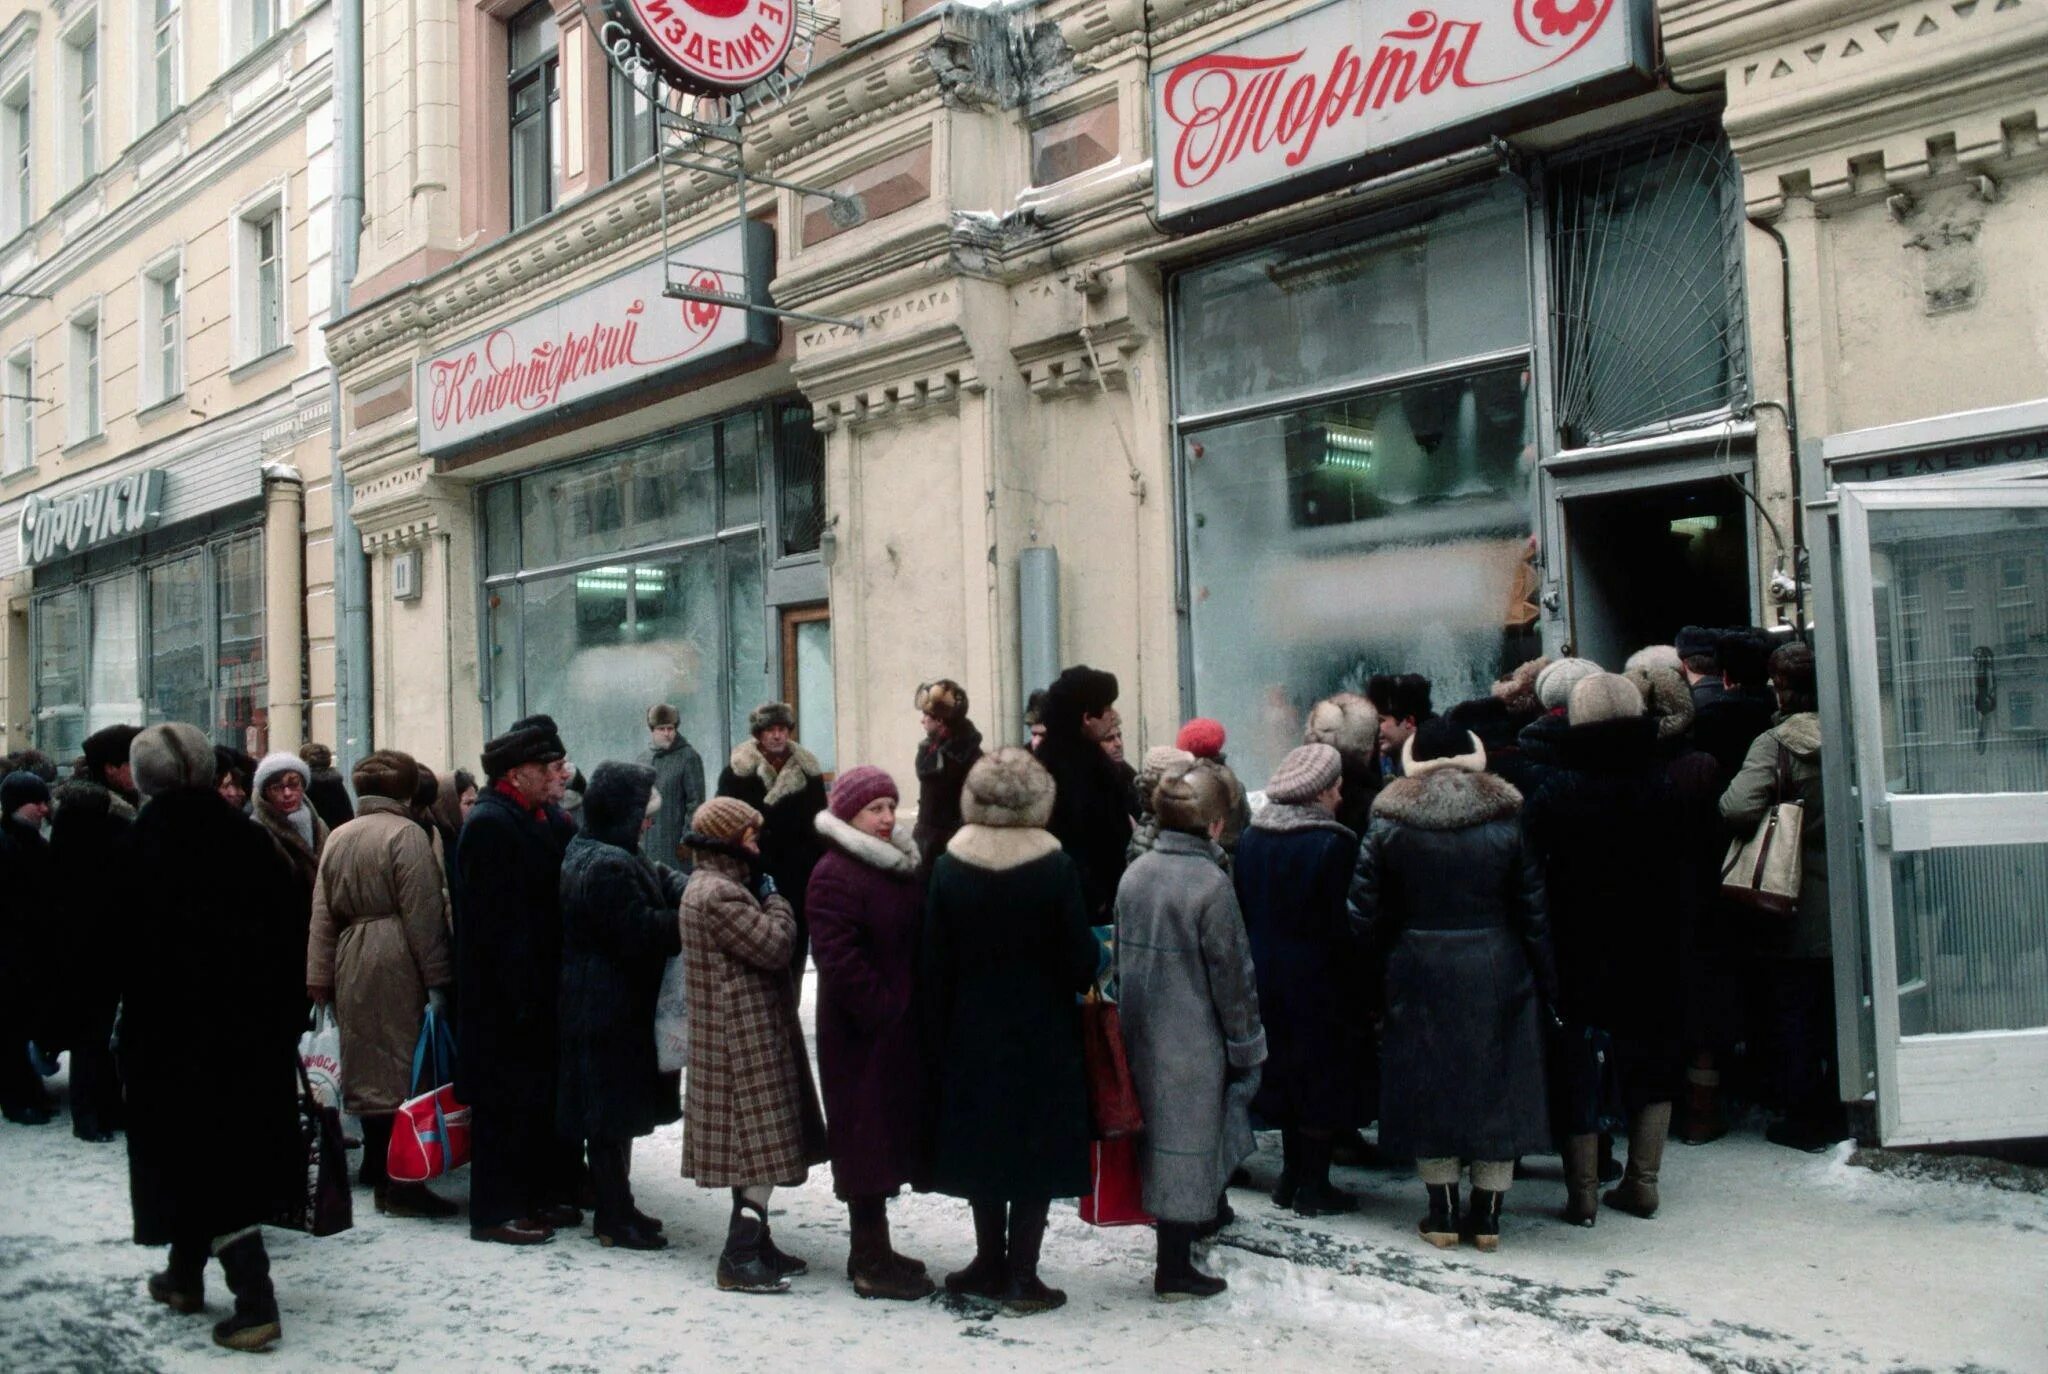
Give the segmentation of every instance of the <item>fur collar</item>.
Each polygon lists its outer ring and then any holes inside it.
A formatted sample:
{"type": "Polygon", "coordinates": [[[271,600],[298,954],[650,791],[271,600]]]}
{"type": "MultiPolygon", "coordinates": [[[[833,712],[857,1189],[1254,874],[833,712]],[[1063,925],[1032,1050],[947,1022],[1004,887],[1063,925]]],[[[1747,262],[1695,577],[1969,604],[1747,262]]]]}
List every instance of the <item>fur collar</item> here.
{"type": "Polygon", "coordinates": [[[826,810],[816,814],[815,825],[818,833],[834,848],[864,865],[893,875],[906,876],[915,873],[919,864],[918,856],[906,829],[899,825],[887,842],[861,831],[826,810]]]}
{"type": "Polygon", "coordinates": [[[1013,827],[995,827],[969,824],[958,831],[947,846],[947,853],[972,866],[997,871],[1015,869],[1044,858],[1061,849],[1060,841],[1044,829],[1013,827]]]}
{"type": "Polygon", "coordinates": [[[1468,772],[1458,768],[1442,768],[1424,775],[1393,780],[1381,791],[1373,806],[1373,815],[1423,830],[1450,831],[1515,817],[1521,808],[1522,796],[1517,789],[1493,774],[1468,772]]]}
{"type": "Polygon", "coordinates": [[[779,770],[770,764],[760,749],[757,741],[749,739],[736,746],[730,757],[730,767],[736,775],[757,777],[767,790],[762,804],[764,809],[802,792],[812,779],[822,779],[823,771],[814,755],[792,740],[790,754],[779,770]]]}
{"type": "Polygon", "coordinates": [[[1314,806],[1288,803],[1269,802],[1252,817],[1252,828],[1279,833],[1290,833],[1317,830],[1333,831],[1355,841],[1357,837],[1350,829],[1339,822],[1328,812],[1314,806]]]}

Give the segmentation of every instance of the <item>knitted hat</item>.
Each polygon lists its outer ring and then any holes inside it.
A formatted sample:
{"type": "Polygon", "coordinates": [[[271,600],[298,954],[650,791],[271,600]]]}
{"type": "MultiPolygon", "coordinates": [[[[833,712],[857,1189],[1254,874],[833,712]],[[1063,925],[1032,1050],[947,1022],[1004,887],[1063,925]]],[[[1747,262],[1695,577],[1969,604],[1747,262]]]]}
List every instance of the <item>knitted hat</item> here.
{"type": "Polygon", "coordinates": [[[1648,714],[1655,718],[1658,738],[1669,739],[1685,734],[1692,727],[1695,716],[1695,702],[1684,678],[1677,668],[1661,666],[1647,667],[1638,666],[1629,668],[1625,675],[1643,696],[1648,714]]]}
{"type": "Polygon", "coordinates": [[[1287,754],[1269,778],[1266,789],[1269,800],[1284,804],[1298,804],[1311,801],[1337,782],[1341,775],[1341,758],[1337,750],[1328,744],[1316,742],[1298,746],[1287,754]]]}
{"type": "Polygon", "coordinates": [[[1341,757],[1363,762],[1374,758],[1378,745],[1379,712],[1370,700],[1355,693],[1339,693],[1317,703],[1310,711],[1304,730],[1304,743],[1321,743],[1336,749],[1341,757]]]}
{"type": "Polygon", "coordinates": [[[21,807],[38,802],[46,804],[52,799],[48,785],[37,775],[24,771],[8,773],[0,783],[0,816],[10,817],[21,807]]]}
{"type": "Polygon", "coordinates": [[[969,707],[967,692],[959,684],[948,679],[940,679],[919,686],[913,702],[916,710],[929,714],[940,721],[951,723],[966,718],[969,707]]]}
{"type": "Polygon", "coordinates": [[[1603,671],[1598,664],[1584,658],[1561,658],[1542,670],[1536,678],[1535,689],[1538,700],[1546,711],[1562,709],[1567,705],[1573,686],[1580,680],[1603,671]]]}
{"type": "Polygon", "coordinates": [[[887,772],[877,766],[863,765],[839,773],[831,788],[828,799],[828,808],[835,817],[848,822],[874,800],[885,797],[900,801],[900,792],[895,782],[887,772]]]}
{"type": "Polygon", "coordinates": [[[675,706],[664,703],[649,707],[646,713],[646,725],[649,730],[664,726],[675,727],[680,725],[679,712],[675,706]]]}
{"type": "Polygon", "coordinates": [[[500,778],[522,764],[535,762],[552,763],[567,757],[567,751],[551,718],[541,715],[515,722],[507,732],[485,743],[481,760],[486,777],[493,779],[500,778]]]}
{"type": "Polygon", "coordinates": [[[1197,758],[1217,758],[1223,753],[1227,737],[1226,730],[1220,722],[1210,718],[1196,718],[1183,725],[1175,741],[1176,746],[1197,758]]]}
{"type": "Polygon", "coordinates": [[[760,813],[746,803],[730,797],[714,797],[701,804],[691,818],[690,830],[693,835],[709,841],[728,844],[737,843],[749,829],[758,829],[763,822],[760,813]]]}
{"type": "Polygon", "coordinates": [[[420,768],[412,756],[398,751],[380,750],[364,758],[355,766],[352,781],[358,795],[382,797],[411,804],[420,786],[420,768]]]}
{"type": "Polygon", "coordinates": [[[196,727],[179,721],[150,727],[137,732],[125,755],[132,766],[136,789],[146,798],[181,789],[212,790],[217,784],[212,743],[196,727]]]}
{"type": "Polygon", "coordinates": [[[118,724],[106,727],[86,737],[82,745],[82,752],[89,769],[96,774],[132,761],[132,743],[141,732],[134,725],[118,724]]]}
{"type": "Polygon", "coordinates": [[[1051,819],[1055,795],[1054,779],[1029,751],[1012,745],[983,756],[968,773],[962,792],[962,816],[968,824],[999,828],[1043,828],[1051,819]]]}
{"type": "Polygon", "coordinates": [[[1454,769],[1474,773],[1486,771],[1487,758],[1483,743],[1475,736],[1444,718],[1423,723],[1404,745],[1402,752],[1403,773],[1407,777],[1418,778],[1439,770],[1454,769]]]}
{"type": "Polygon", "coordinates": [[[1221,769],[1204,761],[1171,770],[1162,778],[1153,795],[1154,808],[1162,830],[1205,832],[1211,823],[1226,816],[1231,806],[1232,792],[1221,769]]]}
{"type": "Polygon", "coordinates": [[[1136,777],[1136,788],[1149,809],[1153,792],[1169,773],[1195,763],[1195,755],[1182,748],[1160,745],[1147,749],[1136,777]]]}
{"type": "Polygon", "coordinates": [[[749,730],[751,735],[757,738],[766,730],[778,725],[794,730],[796,721],[793,710],[786,702],[768,702],[754,709],[749,716],[749,730]]]}
{"type": "Polygon", "coordinates": [[[260,797],[264,787],[272,780],[284,773],[296,773],[304,785],[310,786],[311,778],[310,770],[303,759],[282,751],[268,754],[256,765],[250,784],[251,793],[260,797]]]}
{"type": "Polygon", "coordinates": [[[321,771],[333,767],[333,752],[328,746],[316,742],[303,745],[299,752],[299,756],[313,771],[321,771]]]}
{"type": "Polygon", "coordinates": [[[1570,694],[1568,717],[1570,725],[1575,727],[1613,720],[1639,718],[1646,712],[1642,693],[1625,678],[1614,674],[1600,673],[1588,677],[1575,684],[1570,694]]]}
{"type": "Polygon", "coordinates": [[[1646,669],[1657,667],[1666,668],[1675,672],[1681,668],[1681,660],[1677,649],[1673,645],[1657,644],[1643,647],[1628,657],[1624,665],[1625,675],[1639,668],[1646,669]]]}

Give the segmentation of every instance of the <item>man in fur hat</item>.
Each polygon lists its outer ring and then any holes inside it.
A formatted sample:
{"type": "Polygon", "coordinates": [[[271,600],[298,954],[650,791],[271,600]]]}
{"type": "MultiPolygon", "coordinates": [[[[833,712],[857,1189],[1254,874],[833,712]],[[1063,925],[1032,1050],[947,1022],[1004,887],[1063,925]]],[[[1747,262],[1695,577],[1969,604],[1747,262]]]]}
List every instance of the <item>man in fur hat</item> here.
{"type": "Polygon", "coordinates": [[[1078,664],[1063,671],[1047,691],[1041,708],[1046,733],[1037,750],[1037,758],[1051,775],[1056,787],[1050,830],[1080,868],[1091,924],[1105,925],[1127,861],[1127,849],[1136,825],[1136,796],[1117,762],[1104,750],[1104,741],[1120,732],[1121,720],[1115,706],[1119,690],[1115,675],[1078,664]]]}
{"type": "Polygon", "coordinates": [[[823,770],[816,757],[794,740],[795,714],[787,703],[770,701],[750,713],[751,739],[736,747],[719,779],[716,796],[737,798],[763,815],[759,845],[762,870],[773,880],[774,888],[789,901],[799,929],[792,955],[792,970],[800,983],[808,952],[808,929],[805,913],[805,896],[811,873],[823,852],[815,827],[816,816],[828,806],[823,770]]]}
{"type": "Polygon", "coordinates": [[[961,796],[967,774],[982,755],[982,736],[968,716],[968,695],[960,685],[946,678],[919,687],[914,703],[920,714],[925,737],[918,747],[913,764],[919,784],[919,803],[913,836],[926,874],[955,833],[962,827],[961,796]]]}
{"type": "Polygon", "coordinates": [[[649,707],[646,716],[650,746],[637,762],[654,770],[661,806],[641,844],[641,850],[651,861],[688,871],[688,860],[678,854],[679,843],[697,806],[706,799],[705,776],[701,755],[680,732],[680,714],[675,706],[665,703],[649,707]]]}

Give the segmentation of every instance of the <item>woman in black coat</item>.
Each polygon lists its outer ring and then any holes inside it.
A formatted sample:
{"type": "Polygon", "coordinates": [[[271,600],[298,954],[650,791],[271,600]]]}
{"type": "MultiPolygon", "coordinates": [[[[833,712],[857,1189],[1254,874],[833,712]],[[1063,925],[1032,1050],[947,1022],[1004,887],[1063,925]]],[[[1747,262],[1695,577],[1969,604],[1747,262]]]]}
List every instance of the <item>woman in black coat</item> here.
{"type": "Polygon", "coordinates": [[[1498,1248],[1500,1208],[1518,1155],[1547,1151],[1549,1141],[1543,1074],[1542,1007],[1554,995],[1555,973],[1548,941],[1543,880],[1518,823],[1523,799],[1513,786],[1486,772],[1485,749],[1473,735],[1442,719],[1424,723],[1403,747],[1403,775],[1382,790],[1361,849],[1349,907],[1373,966],[1385,970],[1380,1144],[1391,1153],[1414,1156],[1430,1202],[1419,1231],[1435,1246],[1459,1243],[1458,1180],[1462,1164],[1471,1164],[1473,1190],[1465,1228],[1482,1252],[1498,1248]]]}
{"type": "Polygon", "coordinates": [[[217,794],[213,745],[193,726],[172,723],[143,730],[130,749],[135,781],[147,800],[127,837],[118,876],[128,908],[116,1056],[125,1085],[134,1240],[139,1244],[170,1246],[169,1268],[148,1280],[150,1296],[182,1313],[201,1312],[208,1254],[219,1259],[235,1299],[234,1314],[214,1327],[215,1342],[232,1349],[259,1350],[278,1339],[281,1328],[260,1226],[305,1186],[305,1157],[298,1126],[296,1054],[307,1013],[304,986],[307,929],[291,871],[267,835],[217,794]],[[217,1105],[232,1103],[233,1147],[228,1164],[222,1159],[217,1105]]]}
{"type": "Polygon", "coordinates": [[[657,866],[639,852],[641,835],[654,826],[661,804],[652,767],[607,761],[595,769],[583,798],[583,831],[570,842],[561,870],[562,946],[559,1013],[561,1035],[557,1125],[564,1139],[585,1139],[597,1202],[594,1231],[601,1244],[644,1250],[664,1248],[661,1223],[636,1210],[628,1181],[633,1140],[681,1117],[678,1076],[660,1072],[652,1024],[666,960],[682,952],[678,911],[684,880],[674,869],[657,866]]]}
{"type": "Polygon", "coordinates": [[[964,825],[937,862],[928,899],[919,981],[929,1045],[936,1051],[936,1113],[931,1178],[934,1190],[971,1201],[976,1235],[976,1259],[944,1280],[949,1292],[997,1300],[1014,1315],[1037,1313],[1063,1305],[1066,1294],[1043,1284],[1036,1273],[1051,1198],[1079,1195],[1089,1187],[1088,1145],[1091,1131],[1077,997],[1097,975],[1100,948],[1090,928],[1077,867],[1045,827],[1053,811],[1053,780],[1028,752],[1011,746],[985,757],[970,771],[963,796],[964,825]]]}
{"type": "Polygon", "coordinates": [[[1372,1071],[1371,1020],[1363,994],[1363,970],[1345,912],[1345,896],[1357,854],[1358,836],[1334,818],[1342,797],[1342,761],[1337,748],[1316,741],[1288,753],[1267,783],[1267,801],[1240,840],[1233,868],[1238,900],[1249,938],[1269,1052],[1252,1111],[1282,1129],[1283,1167],[1272,1201],[1303,1216],[1356,1210],[1357,1200],[1331,1187],[1328,1176],[1333,1135],[1370,1117],[1364,1092],[1372,1071]]]}

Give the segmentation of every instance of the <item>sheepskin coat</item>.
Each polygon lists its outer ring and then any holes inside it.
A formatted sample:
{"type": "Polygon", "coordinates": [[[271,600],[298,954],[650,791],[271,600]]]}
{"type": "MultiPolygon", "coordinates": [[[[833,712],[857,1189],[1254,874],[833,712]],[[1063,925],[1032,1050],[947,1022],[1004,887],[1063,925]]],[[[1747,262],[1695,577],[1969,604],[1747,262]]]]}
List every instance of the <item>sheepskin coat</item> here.
{"type": "Polygon", "coordinates": [[[1512,786],[1489,774],[1421,763],[1382,790],[1361,849],[1349,899],[1350,914],[1375,969],[1384,1007],[1379,1135],[1382,1149],[1397,1156],[1502,1161],[1550,1149],[1541,1005],[1555,993],[1543,877],[1518,823],[1523,798],[1512,786]]]}
{"type": "Polygon", "coordinates": [[[1254,1109],[1264,1121],[1282,1127],[1338,1128],[1364,1125],[1373,1116],[1371,1026],[1358,947],[1346,919],[1345,896],[1358,850],[1358,837],[1327,812],[1313,806],[1270,803],[1255,814],[1235,856],[1235,887],[1250,945],[1269,1051],[1254,1109]]]}
{"type": "Polygon", "coordinates": [[[808,901],[817,978],[816,1045],[836,1191],[847,1198],[888,1195],[921,1176],[926,1094],[920,1031],[914,1004],[917,957],[924,900],[918,851],[902,829],[885,841],[865,833],[827,811],[818,814],[816,826],[828,849],[812,873],[808,901]]]}
{"type": "Polygon", "coordinates": [[[934,868],[927,908],[919,977],[927,1042],[936,1058],[932,1188],[976,1202],[1077,1196],[1090,1186],[1088,1148],[1091,1131],[1078,996],[1095,978],[1099,954],[1077,864],[1044,829],[968,823],[956,834],[934,868]]]}
{"type": "Polygon", "coordinates": [[[1163,1221],[1208,1222],[1231,1174],[1255,1149],[1248,1112],[1267,1049],[1249,944],[1230,880],[1220,867],[1221,851],[1204,838],[1169,829],[1159,833],[1152,850],[1130,864],[1118,889],[1116,914],[1120,1020],[1146,1128],[1137,1148],[1146,1210],[1163,1221]]]}
{"type": "Polygon", "coordinates": [[[689,1047],[681,1173],[705,1187],[802,1184],[810,1166],[826,1159],[823,1123],[798,1017],[797,994],[790,968],[797,927],[789,902],[779,893],[758,901],[746,856],[722,846],[695,848],[694,867],[681,903],[681,941],[688,1009],[689,1047]]]}
{"type": "Polygon", "coordinates": [[[762,815],[759,867],[773,878],[778,892],[787,900],[798,929],[789,955],[791,968],[800,980],[808,951],[806,895],[810,874],[824,850],[815,828],[815,817],[827,806],[827,791],[821,766],[813,754],[792,741],[790,754],[779,769],[768,761],[755,740],[745,741],[732,751],[728,766],[719,777],[717,794],[744,801],[762,815]]]}
{"type": "Polygon", "coordinates": [[[428,836],[401,802],[367,794],[359,800],[356,818],[335,831],[325,847],[314,888],[305,977],[307,986],[332,988],[342,1045],[344,1108],[354,1114],[391,1114],[412,1094],[411,1070],[429,990],[452,984],[453,970],[441,873],[428,836]]]}
{"type": "Polygon", "coordinates": [[[655,864],[639,851],[646,809],[655,786],[655,769],[641,765],[607,764],[593,775],[583,803],[584,830],[571,840],[561,870],[562,951],[559,1006],[558,1133],[565,1138],[617,1143],[647,1134],[681,1116],[677,1076],[659,1071],[653,1021],[666,960],[681,953],[679,910],[685,879],[675,869],[655,864]]]}

